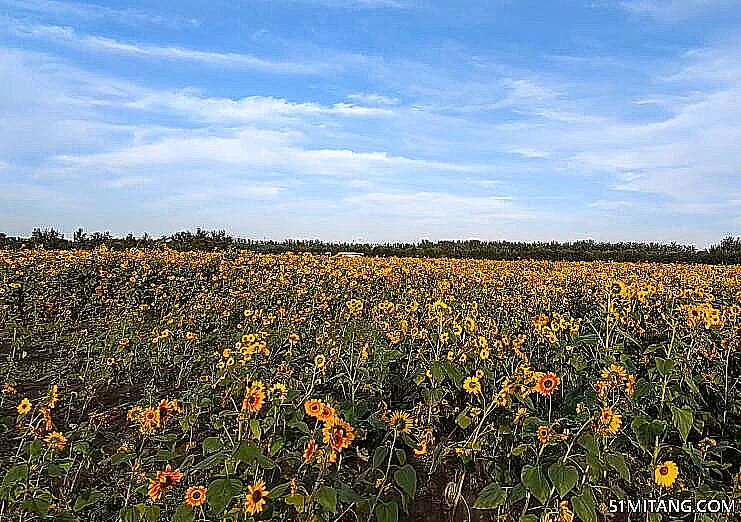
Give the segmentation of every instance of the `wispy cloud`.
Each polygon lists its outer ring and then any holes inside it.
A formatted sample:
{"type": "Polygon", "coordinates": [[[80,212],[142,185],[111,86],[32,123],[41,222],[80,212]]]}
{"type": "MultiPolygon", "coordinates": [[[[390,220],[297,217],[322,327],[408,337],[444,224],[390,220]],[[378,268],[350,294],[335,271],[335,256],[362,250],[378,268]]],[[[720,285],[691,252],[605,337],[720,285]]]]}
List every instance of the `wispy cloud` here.
{"type": "Polygon", "coordinates": [[[588,204],[589,207],[601,210],[618,210],[625,209],[632,206],[630,202],[622,200],[598,200],[588,204]]]}
{"type": "Polygon", "coordinates": [[[313,75],[333,69],[333,65],[328,62],[301,62],[273,60],[239,52],[225,52],[207,51],[174,46],[165,46],[143,43],[130,43],[102,36],[80,33],[70,27],[47,25],[29,25],[17,24],[13,29],[15,33],[20,36],[39,38],[85,49],[90,51],[116,54],[142,58],[189,62],[219,67],[252,69],[260,72],[305,75],[313,75]]]}
{"type": "Polygon", "coordinates": [[[621,2],[621,6],[625,9],[636,14],[650,16],[661,20],[670,21],[676,21],[685,19],[703,11],[736,5],[735,0],[630,0],[621,2]]]}
{"type": "Polygon", "coordinates": [[[164,14],[148,10],[133,8],[114,8],[91,3],[83,3],[52,0],[0,0],[0,4],[24,12],[28,12],[70,19],[90,20],[104,19],[109,22],[133,25],[159,25],[177,28],[186,27],[197,27],[201,23],[195,18],[188,18],[172,13],[164,14]]]}

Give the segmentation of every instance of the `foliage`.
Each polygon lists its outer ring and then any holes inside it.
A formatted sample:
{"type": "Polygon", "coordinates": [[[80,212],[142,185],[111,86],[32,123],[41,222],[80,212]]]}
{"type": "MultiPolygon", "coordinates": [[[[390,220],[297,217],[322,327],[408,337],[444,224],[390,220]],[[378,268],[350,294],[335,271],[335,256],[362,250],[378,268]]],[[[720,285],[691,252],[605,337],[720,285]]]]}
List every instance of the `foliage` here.
{"type": "Polygon", "coordinates": [[[5,384],[0,399],[0,516],[13,520],[363,520],[394,521],[430,510],[475,511],[494,520],[604,521],[610,499],[740,497],[741,397],[739,393],[741,268],[730,266],[390,258],[350,258],[292,254],[262,255],[244,252],[181,252],[170,250],[15,250],[0,252],[0,367],[5,384]]]}

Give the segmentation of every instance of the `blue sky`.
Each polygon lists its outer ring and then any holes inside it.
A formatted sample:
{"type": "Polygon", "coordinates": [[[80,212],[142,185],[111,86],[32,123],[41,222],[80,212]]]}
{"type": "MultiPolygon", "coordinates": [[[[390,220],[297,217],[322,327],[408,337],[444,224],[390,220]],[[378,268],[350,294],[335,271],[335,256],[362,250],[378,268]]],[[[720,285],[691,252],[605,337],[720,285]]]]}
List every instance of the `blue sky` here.
{"type": "Polygon", "coordinates": [[[741,229],[741,4],[736,0],[263,0],[228,2],[198,0],[77,3],[59,0],[0,0],[0,231],[25,235],[35,226],[52,226],[70,235],[76,229],[161,234],[197,227],[222,228],[242,237],[380,241],[446,239],[574,240],[578,239],[679,241],[703,247],[741,229]]]}

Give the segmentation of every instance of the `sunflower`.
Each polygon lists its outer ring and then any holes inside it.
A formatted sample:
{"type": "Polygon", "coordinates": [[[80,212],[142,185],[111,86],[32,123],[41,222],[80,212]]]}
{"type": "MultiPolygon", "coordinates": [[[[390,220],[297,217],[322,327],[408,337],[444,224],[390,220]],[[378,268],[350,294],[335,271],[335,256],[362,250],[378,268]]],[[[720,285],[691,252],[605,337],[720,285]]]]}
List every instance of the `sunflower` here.
{"type": "Polygon", "coordinates": [[[48,404],[49,409],[54,409],[57,404],[59,399],[58,390],[58,385],[54,384],[51,388],[49,393],[49,397],[48,404]]]}
{"type": "Polygon", "coordinates": [[[557,390],[560,384],[560,378],[552,373],[548,373],[540,376],[536,385],[536,390],[543,396],[547,396],[557,390]]]}
{"type": "Polygon", "coordinates": [[[601,375],[602,380],[606,381],[614,387],[621,386],[626,379],[628,375],[626,370],[622,365],[613,364],[608,368],[603,368],[601,375]]]}
{"type": "Polygon", "coordinates": [[[521,407],[519,407],[516,416],[514,420],[514,425],[519,425],[523,422],[525,417],[527,416],[528,412],[527,408],[521,407]]]}
{"type": "Polygon", "coordinates": [[[141,415],[141,420],[142,424],[157,426],[159,427],[161,424],[161,416],[159,408],[156,409],[149,407],[142,410],[141,415]]]}
{"type": "Polygon", "coordinates": [[[186,491],[185,496],[185,503],[191,507],[195,507],[204,505],[207,501],[207,488],[203,486],[192,486],[186,491]]]}
{"type": "Polygon", "coordinates": [[[325,368],[326,364],[326,358],[323,354],[319,354],[315,356],[314,360],[314,364],[315,368],[321,370],[325,368]]]}
{"type": "Polygon", "coordinates": [[[635,381],[636,379],[634,375],[630,375],[627,377],[626,386],[626,392],[629,396],[633,397],[635,394],[635,381]]]}
{"type": "Polygon", "coordinates": [[[317,418],[321,421],[327,423],[333,418],[337,415],[335,409],[327,404],[323,403],[321,405],[321,411],[317,418]]]}
{"type": "Polygon", "coordinates": [[[322,429],[323,442],[330,445],[335,450],[339,452],[348,447],[355,437],[352,426],[345,421],[337,417],[334,417],[327,423],[325,428],[322,429]]]}
{"type": "Polygon", "coordinates": [[[555,433],[550,427],[546,426],[539,426],[537,433],[537,438],[541,444],[546,444],[555,433]]]}
{"type": "Polygon", "coordinates": [[[243,499],[243,503],[244,511],[252,515],[262,512],[266,503],[266,499],[269,495],[269,491],[265,489],[265,482],[262,480],[258,480],[255,484],[249,485],[243,499]]]}
{"type": "Polygon", "coordinates": [[[317,418],[319,418],[323,408],[322,402],[316,399],[305,400],[304,406],[305,412],[310,416],[317,418]]]}
{"type": "Polygon", "coordinates": [[[480,382],[478,377],[472,376],[474,377],[467,377],[464,382],[463,386],[464,390],[471,394],[481,393],[481,387],[480,382]]]}
{"type": "Polygon", "coordinates": [[[300,338],[299,334],[295,333],[293,333],[289,335],[288,340],[289,343],[292,347],[300,342],[300,338]]]}
{"type": "Polygon", "coordinates": [[[24,415],[28,414],[31,410],[32,409],[32,405],[31,401],[27,398],[23,398],[19,404],[17,405],[16,409],[19,415],[24,415]]]}
{"type": "Polygon", "coordinates": [[[262,384],[260,381],[255,381],[246,392],[243,402],[243,409],[250,413],[257,413],[262,407],[265,397],[262,384]]]}
{"type": "Polygon", "coordinates": [[[395,411],[392,415],[388,423],[389,427],[394,430],[398,434],[406,434],[410,433],[414,423],[411,417],[405,412],[395,411]]]}
{"type": "Polygon", "coordinates": [[[572,510],[570,510],[569,506],[568,501],[561,501],[559,504],[559,514],[557,522],[573,522],[574,515],[572,510]]]}
{"type": "Polygon", "coordinates": [[[660,487],[667,488],[671,488],[677,479],[679,472],[677,465],[672,461],[665,461],[665,462],[656,466],[654,472],[654,482],[660,487]]]}
{"type": "Polygon", "coordinates": [[[61,433],[56,431],[49,434],[44,440],[45,444],[49,447],[61,450],[66,446],[67,442],[67,438],[61,433]]]}
{"type": "Polygon", "coordinates": [[[606,436],[615,436],[619,430],[622,423],[621,416],[609,407],[603,407],[600,417],[597,422],[596,430],[598,434],[606,436]]]}
{"type": "Polygon", "coordinates": [[[312,439],[308,444],[303,453],[303,459],[304,463],[309,463],[313,458],[317,448],[317,443],[312,439]]]}

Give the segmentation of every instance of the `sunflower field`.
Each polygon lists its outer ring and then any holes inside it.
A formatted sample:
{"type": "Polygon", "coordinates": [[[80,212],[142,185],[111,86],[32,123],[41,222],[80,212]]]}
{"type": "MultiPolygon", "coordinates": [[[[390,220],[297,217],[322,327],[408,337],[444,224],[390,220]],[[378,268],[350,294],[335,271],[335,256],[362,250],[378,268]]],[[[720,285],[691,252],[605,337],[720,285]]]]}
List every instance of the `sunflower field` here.
{"type": "Polygon", "coordinates": [[[741,519],[741,266],[332,257],[319,255],[177,252],[168,249],[115,251],[104,249],[72,251],[18,250],[0,252],[0,521],[326,521],[483,520],[537,522],[664,520],[732,521],[741,519]],[[641,499],[716,500],[735,507],[735,513],[614,513],[617,501],[641,499]]]}

